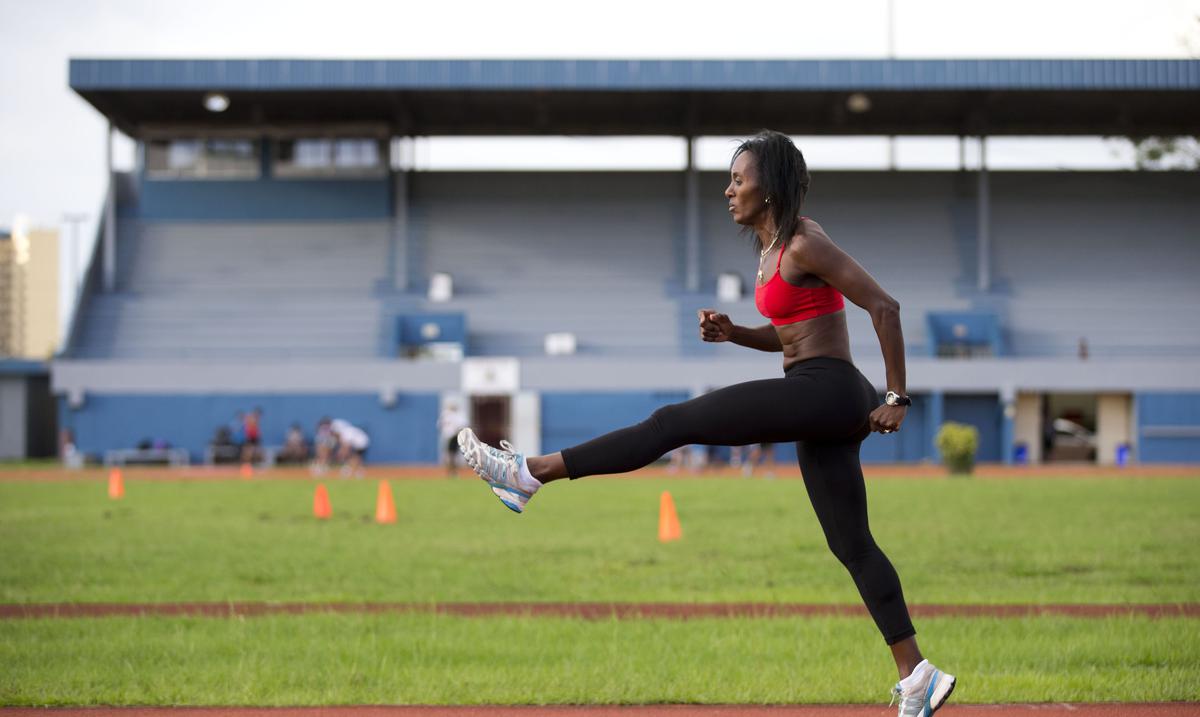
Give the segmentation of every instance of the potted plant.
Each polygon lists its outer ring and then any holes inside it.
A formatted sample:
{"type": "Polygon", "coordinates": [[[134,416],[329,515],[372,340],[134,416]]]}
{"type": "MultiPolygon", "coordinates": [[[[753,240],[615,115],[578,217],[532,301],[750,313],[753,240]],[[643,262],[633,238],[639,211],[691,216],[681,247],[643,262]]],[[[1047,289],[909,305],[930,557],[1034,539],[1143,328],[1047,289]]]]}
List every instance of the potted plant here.
{"type": "Polygon", "coordinates": [[[970,475],[973,471],[979,440],[978,430],[974,426],[953,422],[946,422],[941,427],[936,436],[936,444],[944,464],[951,475],[970,475]]]}

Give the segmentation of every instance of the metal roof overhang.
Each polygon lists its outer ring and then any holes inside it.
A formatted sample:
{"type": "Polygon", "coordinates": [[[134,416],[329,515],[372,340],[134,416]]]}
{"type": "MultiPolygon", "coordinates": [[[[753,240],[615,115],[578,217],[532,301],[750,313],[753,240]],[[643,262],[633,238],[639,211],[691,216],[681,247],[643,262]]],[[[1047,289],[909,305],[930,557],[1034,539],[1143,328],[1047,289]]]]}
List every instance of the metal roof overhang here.
{"type": "Polygon", "coordinates": [[[127,134],[137,137],[154,127],[229,128],[365,124],[384,125],[397,135],[738,135],[766,127],[794,134],[863,135],[1194,135],[1200,133],[1200,60],[808,60],[802,61],[474,60],[434,61],[359,60],[71,60],[70,86],[127,134]],[[231,100],[227,110],[216,115],[203,108],[203,97],[219,91],[231,100]],[[851,112],[846,98],[860,92],[871,100],[868,112],[851,112]]]}

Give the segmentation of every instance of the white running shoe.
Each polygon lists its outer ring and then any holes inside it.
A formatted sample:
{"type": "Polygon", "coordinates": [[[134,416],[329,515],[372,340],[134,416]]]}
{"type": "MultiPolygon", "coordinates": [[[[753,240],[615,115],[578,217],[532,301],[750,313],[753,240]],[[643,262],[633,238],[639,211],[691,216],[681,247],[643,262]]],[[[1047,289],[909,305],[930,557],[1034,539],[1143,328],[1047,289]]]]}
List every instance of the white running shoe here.
{"type": "Polygon", "coordinates": [[[898,717],[929,717],[943,705],[955,688],[956,678],[940,670],[924,660],[914,671],[912,676],[894,686],[892,703],[899,699],[898,717]],[[916,680],[906,685],[903,684],[915,676],[916,680]]]}
{"type": "Polygon", "coordinates": [[[522,481],[521,470],[524,460],[523,454],[517,452],[508,441],[502,440],[498,449],[480,441],[470,427],[461,429],[458,435],[459,449],[467,463],[477,474],[491,486],[492,491],[507,508],[521,514],[529,500],[540,486],[534,478],[532,485],[527,481],[522,481]]]}

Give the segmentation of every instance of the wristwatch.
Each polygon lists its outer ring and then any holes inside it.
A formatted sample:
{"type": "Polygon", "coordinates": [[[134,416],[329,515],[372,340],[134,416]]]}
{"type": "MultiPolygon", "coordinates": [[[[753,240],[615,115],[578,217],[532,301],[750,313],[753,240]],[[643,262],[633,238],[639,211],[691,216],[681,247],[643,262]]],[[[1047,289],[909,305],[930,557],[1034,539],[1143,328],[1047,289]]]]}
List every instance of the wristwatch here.
{"type": "Polygon", "coordinates": [[[885,403],[890,406],[912,406],[912,399],[908,396],[903,396],[893,391],[888,391],[885,396],[885,403]]]}

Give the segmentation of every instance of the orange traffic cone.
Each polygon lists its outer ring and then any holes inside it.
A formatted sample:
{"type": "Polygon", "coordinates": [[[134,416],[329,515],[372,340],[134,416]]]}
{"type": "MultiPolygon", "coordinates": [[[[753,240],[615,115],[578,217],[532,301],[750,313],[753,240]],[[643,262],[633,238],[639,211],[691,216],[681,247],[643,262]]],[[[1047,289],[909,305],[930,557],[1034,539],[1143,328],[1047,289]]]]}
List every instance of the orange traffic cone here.
{"type": "Polygon", "coordinates": [[[661,494],[660,503],[659,542],[667,542],[682,538],[681,528],[672,497],[669,492],[665,491],[661,494]]]}
{"type": "Polygon", "coordinates": [[[241,463],[240,472],[240,476],[244,479],[249,479],[253,477],[253,469],[252,465],[248,462],[241,463]]]}
{"type": "Polygon", "coordinates": [[[322,484],[318,484],[315,491],[313,506],[313,512],[315,517],[319,519],[329,519],[332,514],[331,504],[326,487],[322,484]]]}
{"type": "Polygon", "coordinates": [[[379,484],[377,499],[376,518],[376,522],[382,524],[396,523],[396,511],[390,484],[385,480],[381,480],[379,484]]]}
{"type": "Polygon", "coordinates": [[[123,481],[122,473],[119,468],[112,468],[109,475],[108,492],[109,497],[114,500],[122,498],[124,494],[123,481]]]}

